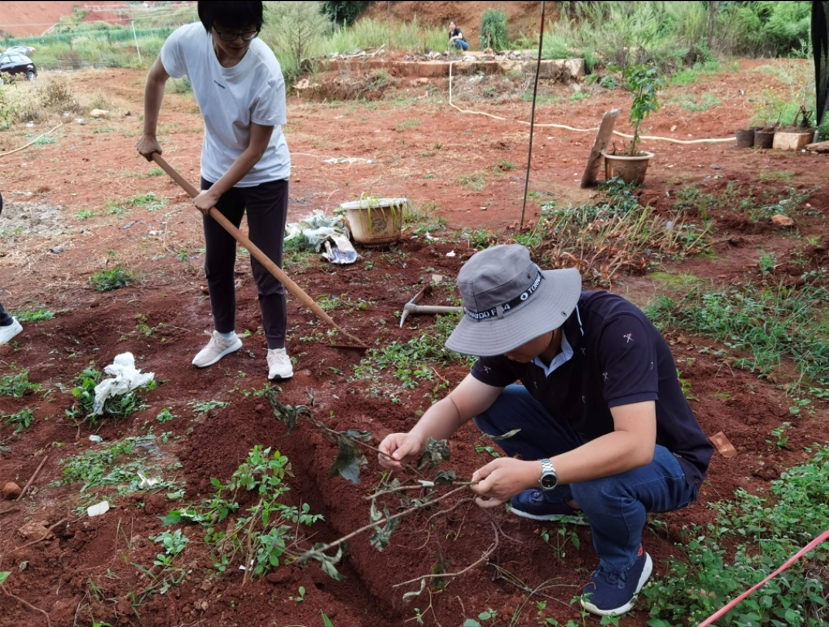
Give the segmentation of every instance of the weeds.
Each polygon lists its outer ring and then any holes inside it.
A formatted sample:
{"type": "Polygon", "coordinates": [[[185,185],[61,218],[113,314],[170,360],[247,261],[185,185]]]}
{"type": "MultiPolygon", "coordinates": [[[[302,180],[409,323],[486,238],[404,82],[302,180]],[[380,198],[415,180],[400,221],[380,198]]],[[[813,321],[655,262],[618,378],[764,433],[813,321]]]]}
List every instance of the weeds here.
{"type": "Polygon", "coordinates": [[[15,426],[15,433],[18,433],[30,427],[34,419],[33,410],[27,407],[14,414],[9,415],[4,418],[7,425],[15,426]]]}
{"type": "Polygon", "coordinates": [[[14,312],[12,315],[20,322],[36,322],[54,319],[54,312],[44,308],[34,310],[14,312]]]}
{"type": "MultiPolygon", "coordinates": [[[[780,480],[772,481],[769,495],[751,494],[742,489],[737,490],[732,501],[712,504],[717,514],[715,522],[705,527],[693,527],[686,530],[687,546],[676,545],[687,555],[681,560],[671,558],[666,575],[645,587],[642,593],[650,602],[651,625],[688,623],[696,624],[720,608],[724,601],[748,589],[766,577],[802,547],[829,527],[829,511],[825,486],[829,484],[829,447],[808,451],[814,454],[811,460],[782,474],[780,480]],[[734,548],[726,553],[725,543],[734,548]]],[[[717,621],[717,625],[795,625],[818,626],[826,623],[827,614],[825,573],[829,567],[829,551],[818,548],[767,584],[717,621]]]]}
{"type": "Polygon", "coordinates": [[[475,173],[467,175],[462,175],[457,178],[455,184],[460,185],[476,191],[480,191],[483,190],[487,183],[486,178],[482,173],[475,173]]]}
{"type": "Polygon", "coordinates": [[[107,270],[100,270],[90,277],[90,283],[94,286],[97,291],[112,291],[129,285],[136,280],[136,275],[131,271],[120,266],[107,270]]]}
{"type": "MultiPolygon", "coordinates": [[[[99,416],[94,413],[95,397],[95,388],[103,379],[103,373],[94,368],[94,365],[90,365],[75,377],[71,392],[76,400],[77,407],[67,411],[67,415],[82,415],[94,425],[98,422],[99,416]]],[[[131,391],[107,398],[103,406],[103,415],[118,418],[124,418],[146,407],[138,391],[131,391]]],[[[156,382],[152,381],[145,389],[150,390],[156,387],[156,382]]]]}
{"type": "Polygon", "coordinates": [[[177,524],[183,521],[197,522],[205,526],[205,542],[214,545],[212,555],[214,567],[222,573],[238,561],[245,567],[244,581],[248,581],[250,572],[259,577],[281,565],[285,554],[292,555],[291,548],[297,540],[296,524],[311,525],[323,517],[311,514],[307,503],[298,507],[286,505],[280,501],[290,488],[283,483],[290,466],[287,457],[258,445],[250,451],[246,460],[233,474],[226,485],[214,478],[210,480],[215,491],[211,497],[205,500],[199,510],[178,510],[170,512],[163,520],[167,524],[177,524]],[[245,492],[259,497],[255,504],[245,510],[238,504],[245,492]]]}
{"type": "Polygon", "coordinates": [[[193,408],[194,413],[206,414],[215,409],[224,408],[230,404],[227,402],[213,400],[208,401],[191,401],[188,405],[193,408]]]}
{"type": "Polygon", "coordinates": [[[752,284],[711,292],[694,289],[684,296],[675,299],[664,295],[648,311],[650,317],[659,326],[669,325],[708,335],[735,351],[744,350],[750,352],[750,357],[735,360],[734,365],[759,373],[760,377],[775,378],[773,373],[784,360],[795,365],[802,377],[823,387],[829,386],[829,340],[826,333],[827,319],[823,304],[829,300],[829,290],[807,282],[803,287],[780,285],[769,287],[762,287],[752,284]]]}
{"type": "Polygon", "coordinates": [[[11,368],[15,373],[3,376],[0,380],[0,395],[20,398],[29,393],[37,393],[45,391],[40,384],[29,382],[28,377],[29,369],[17,370],[13,363],[11,368]]]}

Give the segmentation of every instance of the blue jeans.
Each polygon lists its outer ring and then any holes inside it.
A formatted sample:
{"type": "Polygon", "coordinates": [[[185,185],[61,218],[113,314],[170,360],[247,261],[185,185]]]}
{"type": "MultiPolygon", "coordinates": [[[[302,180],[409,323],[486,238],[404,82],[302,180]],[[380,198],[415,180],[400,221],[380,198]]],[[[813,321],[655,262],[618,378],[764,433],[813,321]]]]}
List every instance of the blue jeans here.
{"type": "MultiPolygon", "coordinates": [[[[594,546],[603,567],[612,572],[625,572],[636,562],[648,511],[654,513],[672,511],[686,506],[693,498],[693,488],[688,485],[684,472],[672,453],[660,445],[656,445],[653,459],[648,465],[611,476],[558,487],[563,497],[574,500],[589,518],[594,546]]],[[[477,426],[486,434],[498,436],[515,429],[522,429],[515,436],[496,442],[508,457],[519,455],[522,459],[533,460],[550,457],[575,449],[585,443],[567,424],[557,421],[520,385],[507,386],[488,411],[474,419],[477,426]]]]}
{"type": "Polygon", "coordinates": [[[463,40],[453,40],[451,43],[452,46],[458,49],[460,49],[464,51],[467,51],[469,46],[468,42],[467,42],[463,40]]]}

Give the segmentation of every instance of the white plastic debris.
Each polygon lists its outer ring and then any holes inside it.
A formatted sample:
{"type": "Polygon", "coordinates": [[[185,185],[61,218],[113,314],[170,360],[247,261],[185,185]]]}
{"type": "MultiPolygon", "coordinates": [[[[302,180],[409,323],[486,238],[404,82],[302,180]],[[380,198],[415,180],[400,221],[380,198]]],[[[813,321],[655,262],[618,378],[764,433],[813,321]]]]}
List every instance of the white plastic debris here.
{"type": "Polygon", "coordinates": [[[322,257],[331,263],[343,265],[346,264],[351,264],[355,262],[359,256],[350,241],[347,235],[331,235],[324,243],[325,250],[322,254],[322,257]]]}
{"type": "Polygon", "coordinates": [[[128,352],[116,356],[112,364],[105,367],[104,373],[116,376],[115,378],[102,380],[95,388],[95,397],[92,415],[102,415],[105,402],[109,398],[125,394],[145,385],[154,379],[154,373],[141,373],[135,366],[134,356],[128,352]]]}
{"type": "Polygon", "coordinates": [[[454,250],[447,253],[446,254],[447,257],[454,257],[457,255],[455,254],[454,250]]]}
{"type": "Polygon", "coordinates": [[[96,443],[100,443],[104,441],[103,440],[100,436],[96,435],[92,434],[94,435],[90,435],[88,439],[92,442],[96,443]]]}
{"type": "Polygon", "coordinates": [[[139,472],[137,473],[141,481],[139,485],[139,489],[149,489],[158,484],[160,480],[156,478],[149,478],[145,477],[142,473],[139,472]]]}
{"type": "Polygon", "coordinates": [[[336,235],[343,235],[348,239],[350,236],[345,217],[341,215],[326,216],[322,211],[316,210],[310,215],[306,216],[296,223],[286,224],[286,231],[285,242],[289,241],[295,238],[301,237],[303,243],[307,249],[313,249],[318,252],[322,249],[325,241],[336,235]]]}
{"type": "Polygon", "coordinates": [[[87,508],[87,512],[89,517],[93,517],[101,515],[105,513],[110,509],[108,501],[103,501],[87,508]]]}

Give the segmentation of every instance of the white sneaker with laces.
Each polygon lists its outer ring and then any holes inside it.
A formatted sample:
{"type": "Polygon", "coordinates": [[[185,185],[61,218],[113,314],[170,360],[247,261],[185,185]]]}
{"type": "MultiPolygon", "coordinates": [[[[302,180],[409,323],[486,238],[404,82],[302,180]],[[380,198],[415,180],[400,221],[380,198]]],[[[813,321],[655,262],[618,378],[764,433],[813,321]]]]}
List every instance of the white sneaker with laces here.
{"type": "Polygon", "coordinates": [[[0,345],[6,344],[8,342],[22,331],[22,327],[16,318],[12,318],[13,321],[11,325],[4,326],[0,326],[0,345]]]}
{"type": "Polygon", "coordinates": [[[285,347],[280,349],[269,349],[267,355],[267,360],[269,368],[268,380],[283,379],[290,379],[293,375],[293,370],[290,358],[287,354],[285,347]]]}
{"type": "Polygon", "coordinates": [[[207,345],[196,355],[192,362],[193,365],[198,368],[203,368],[214,364],[227,354],[237,351],[242,347],[241,339],[234,333],[232,339],[226,339],[221,336],[218,331],[213,330],[212,334],[206,330],[204,334],[211,335],[211,339],[207,345]]]}

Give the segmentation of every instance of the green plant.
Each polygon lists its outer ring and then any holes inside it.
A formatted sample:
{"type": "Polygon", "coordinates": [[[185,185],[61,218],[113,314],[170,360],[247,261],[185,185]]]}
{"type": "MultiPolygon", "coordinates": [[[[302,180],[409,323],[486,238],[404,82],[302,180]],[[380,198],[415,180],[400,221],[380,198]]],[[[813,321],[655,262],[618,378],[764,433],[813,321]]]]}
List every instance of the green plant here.
{"type": "Polygon", "coordinates": [[[559,525],[556,530],[552,535],[549,530],[545,528],[540,531],[540,536],[553,550],[555,555],[559,562],[564,563],[566,555],[566,550],[568,543],[573,546],[577,551],[580,547],[580,539],[577,533],[570,528],[564,525],[559,525]]]}
{"type": "Polygon", "coordinates": [[[28,377],[29,369],[17,370],[16,365],[12,363],[11,368],[15,373],[3,376],[0,380],[0,395],[20,398],[29,393],[43,392],[43,387],[39,384],[29,382],[28,377]]]}
{"type": "Polygon", "coordinates": [[[781,425],[771,430],[771,436],[776,439],[773,440],[766,440],[767,443],[778,449],[787,449],[788,437],[784,437],[785,431],[791,426],[791,422],[786,421],[781,425]]]}
{"type": "Polygon", "coordinates": [[[100,270],[90,277],[90,283],[95,287],[97,291],[112,291],[129,285],[136,280],[135,274],[131,271],[120,266],[107,270],[100,270]]]}
{"type": "Polygon", "coordinates": [[[489,49],[500,51],[506,49],[508,45],[508,41],[507,18],[505,12],[495,9],[491,9],[484,12],[481,17],[480,36],[480,46],[482,50],[489,49]]]}
{"type": "MultiPolygon", "coordinates": [[[[78,413],[82,415],[94,425],[98,422],[99,416],[94,413],[95,397],[95,388],[103,379],[103,373],[94,368],[93,364],[74,377],[71,393],[76,400],[78,413]]],[[[107,398],[103,406],[103,416],[107,416],[119,418],[124,418],[139,410],[144,409],[145,405],[142,398],[137,390],[133,390],[107,398]]],[[[153,381],[145,388],[150,390],[155,388],[157,382],[153,381]]]]}
{"type": "Polygon", "coordinates": [[[139,194],[129,198],[126,202],[134,206],[144,207],[150,211],[153,212],[166,207],[168,202],[167,199],[161,198],[160,200],[152,191],[145,194],[139,194]]]}
{"type": "Polygon", "coordinates": [[[244,581],[249,579],[249,573],[259,577],[282,564],[283,555],[293,556],[292,546],[296,539],[296,524],[311,525],[323,517],[311,514],[307,502],[299,507],[286,505],[280,501],[289,488],[283,482],[289,465],[287,457],[257,445],[249,453],[245,462],[240,465],[226,484],[211,478],[215,493],[205,501],[199,510],[174,510],[163,519],[166,524],[177,524],[184,520],[202,524],[205,528],[205,541],[213,545],[213,566],[223,573],[238,559],[245,567],[244,581]],[[255,504],[243,510],[238,502],[245,491],[254,495],[255,504]]]}
{"type": "MultiPolygon", "coordinates": [[[[780,479],[771,481],[769,494],[752,494],[741,488],[736,491],[733,499],[712,505],[716,514],[716,521],[704,527],[696,526],[686,529],[685,544],[676,546],[685,555],[669,560],[665,576],[656,578],[641,592],[650,604],[650,625],[696,624],[723,606],[723,600],[732,598],[763,580],[801,548],[829,527],[829,513],[825,488],[829,479],[829,447],[808,450],[812,455],[811,459],[782,473],[780,479]]],[[[819,626],[825,624],[827,583],[821,575],[829,566],[829,550],[818,547],[804,560],[798,561],[717,621],[717,625],[786,625],[819,626]]]]}
{"type": "Polygon", "coordinates": [[[179,416],[174,414],[167,408],[163,408],[156,417],[156,420],[160,423],[164,423],[169,422],[173,420],[179,416]]]}
{"type": "Polygon", "coordinates": [[[656,68],[639,65],[630,65],[625,68],[624,75],[626,86],[632,91],[634,95],[629,114],[629,119],[634,129],[633,137],[628,148],[625,152],[630,156],[636,156],[640,154],[638,149],[639,141],[639,129],[641,122],[653,112],[657,112],[660,107],[656,92],[664,86],[664,81],[656,68]]]}
{"type": "Polygon", "coordinates": [[[20,322],[37,322],[46,320],[50,320],[54,318],[54,312],[44,308],[26,311],[18,311],[11,314],[20,322]]]}
{"type": "Polygon", "coordinates": [[[27,407],[17,412],[17,413],[5,416],[5,421],[7,425],[15,425],[15,432],[18,433],[24,429],[30,427],[34,419],[33,410],[27,407]]]}
{"type": "Polygon", "coordinates": [[[216,400],[212,400],[208,401],[192,401],[187,404],[192,407],[194,412],[204,414],[206,414],[215,409],[226,407],[230,403],[216,400]]]}
{"type": "Polygon", "coordinates": [[[159,553],[154,560],[154,565],[166,568],[170,566],[173,559],[184,551],[189,541],[180,528],[174,532],[165,531],[158,535],[150,538],[154,542],[162,544],[164,548],[164,553],[159,553]]]}
{"type": "Polygon", "coordinates": [[[75,214],[75,217],[79,220],[84,220],[88,219],[97,215],[95,211],[88,209],[82,209],[75,214]]]}

